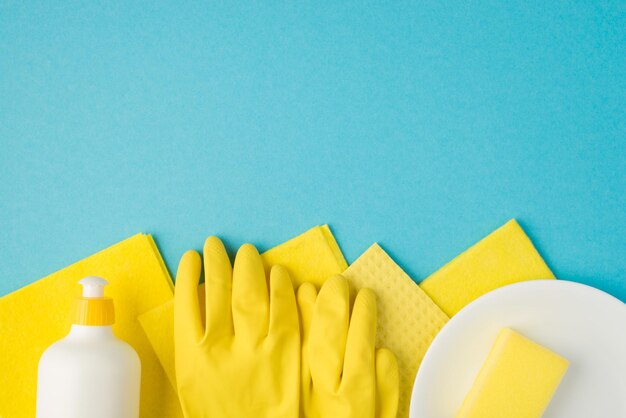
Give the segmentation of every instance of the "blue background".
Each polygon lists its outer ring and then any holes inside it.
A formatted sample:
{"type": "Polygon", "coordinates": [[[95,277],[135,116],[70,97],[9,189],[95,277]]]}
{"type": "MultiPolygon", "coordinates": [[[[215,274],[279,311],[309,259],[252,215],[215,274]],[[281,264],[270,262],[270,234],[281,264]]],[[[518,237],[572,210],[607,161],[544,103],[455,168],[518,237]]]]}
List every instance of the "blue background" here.
{"type": "Polygon", "coordinates": [[[264,250],[321,223],[329,222],[349,262],[375,241],[379,241],[418,282],[510,218],[517,217],[557,276],[594,285],[626,301],[626,10],[623,2],[438,2],[340,2],[240,4],[185,2],[28,2],[4,0],[0,5],[0,294],[7,293],[137,232],[153,233],[171,272],[185,249],[200,248],[207,234],[220,234],[232,248],[250,240],[264,250]]]}

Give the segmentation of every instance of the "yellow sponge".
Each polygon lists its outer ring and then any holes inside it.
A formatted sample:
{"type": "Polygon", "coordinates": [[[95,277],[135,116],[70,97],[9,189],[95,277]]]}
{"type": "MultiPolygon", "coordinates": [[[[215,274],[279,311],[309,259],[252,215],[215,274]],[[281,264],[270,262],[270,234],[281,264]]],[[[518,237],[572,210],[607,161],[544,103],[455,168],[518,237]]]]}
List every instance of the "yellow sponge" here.
{"type": "Polygon", "coordinates": [[[505,327],[499,334],[471,389],[457,414],[457,418],[540,418],[545,410],[567,369],[569,364],[567,360],[516,332],[505,327]]]}
{"type": "Polygon", "coordinates": [[[469,303],[482,295],[500,287],[517,282],[538,279],[554,279],[554,276],[534,247],[530,240],[516,221],[511,220],[460,255],[423,281],[420,286],[438,305],[447,315],[452,316],[469,303]]]}
{"type": "Polygon", "coordinates": [[[377,346],[389,348],[397,357],[400,377],[400,395],[398,411],[398,418],[408,417],[410,400],[413,383],[419,366],[428,348],[435,336],[447,321],[448,317],[440,309],[383,250],[380,246],[374,244],[349,267],[343,274],[354,289],[371,288],[377,296],[378,314],[377,346]]]}
{"type": "MultiPolygon", "coordinates": [[[[341,273],[347,268],[347,264],[328,226],[317,226],[298,236],[263,253],[262,258],[267,271],[274,265],[279,264],[287,268],[290,273],[295,286],[307,281],[320,286],[326,278],[341,273]]],[[[138,319],[142,326],[173,387],[176,388],[174,364],[174,337],[173,333],[174,315],[174,308],[173,299],[140,315],[138,319]]],[[[203,298],[205,294],[204,290],[198,291],[199,297],[203,298]]],[[[201,300],[201,304],[205,301],[201,300]]]]}

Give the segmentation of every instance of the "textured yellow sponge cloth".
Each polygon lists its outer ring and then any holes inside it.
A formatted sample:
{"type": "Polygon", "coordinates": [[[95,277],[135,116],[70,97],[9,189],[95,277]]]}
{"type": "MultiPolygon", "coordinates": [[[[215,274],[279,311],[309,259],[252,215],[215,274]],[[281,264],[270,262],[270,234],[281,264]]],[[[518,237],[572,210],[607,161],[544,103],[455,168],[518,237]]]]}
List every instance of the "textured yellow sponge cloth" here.
{"type": "MultiPolygon", "coordinates": [[[[320,286],[324,280],[333,275],[341,273],[347,268],[347,264],[328,226],[317,226],[298,236],[263,253],[262,258],[267,271],[274,265],[279,264],[288,269],[295,286],[308,281],[320,286]]],[[[174,308],[173,299],[161,305],[148,311],[139,316],[139,320],[173,387],[176,387],[174,365],[174,308]]],[[[204,290],[198,292],[200,297],[204,297],[205,293],[204,290]]]]}
{"type": "Polygon", "coordinates": [[[484,294],[503,286],[517,282],[539,279],[555,279],[553,274],[538,253],[530,240],[516,221],[511,220],[457,257],[422,282],[420,286],[438,305],[447,314],[451,317],[466,305],[484,294]]]}
{"type": "Polygon", "coordinates": [[[389,348],[397,357],[400,376],[400,395],[398,411],[398,418],[408,417],[410,399],[413,383],[419,366],[428,348],[435,336],[447,321],[448,317],[440,309],[383,250],[380,246],[374,244],[349,267],[343,274],[354,289],[371,288],[377,296],[378,314],[377,346],[389,348]]]}
{"type": "Polygon", "coordinates": [[[544,412],[567,369],[569,364],[567,360],[516,332],[508,328],[504,328],[500,332],[470,391],[464,401],[456,418],[540,418],[544,412]]]}

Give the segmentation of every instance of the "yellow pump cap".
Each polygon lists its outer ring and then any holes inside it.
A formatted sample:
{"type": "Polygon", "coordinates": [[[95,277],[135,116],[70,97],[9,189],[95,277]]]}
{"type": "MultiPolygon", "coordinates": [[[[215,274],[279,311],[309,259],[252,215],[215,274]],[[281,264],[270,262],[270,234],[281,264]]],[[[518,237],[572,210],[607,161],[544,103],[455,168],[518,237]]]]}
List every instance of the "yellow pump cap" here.
{"type": "Polygon", "coordinates": [[[101,326],[112,325],[115,321],[115,315],[113,301],[111,298],[104,296],[104,286],[108,284],[106,280],[100,277],[94,276],[88,276],[79,281],[83,288],[82,296],[76,298],[74,302],[73,313],[73,323],[78,325],[95,326],[101,326]]]}

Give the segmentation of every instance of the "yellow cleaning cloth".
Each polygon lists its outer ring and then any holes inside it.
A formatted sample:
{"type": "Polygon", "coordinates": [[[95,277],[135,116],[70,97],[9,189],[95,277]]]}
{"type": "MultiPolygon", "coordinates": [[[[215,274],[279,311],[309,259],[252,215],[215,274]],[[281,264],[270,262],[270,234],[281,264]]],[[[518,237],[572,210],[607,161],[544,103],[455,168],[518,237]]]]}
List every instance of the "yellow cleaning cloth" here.
{"type": "Polygon", "coordinates": [[[540,418],[544,412],[568,367],[569,362],[562,357],[508,328],[504,328],[499,334],[487,358],[460,409],[457,418],[540,418]]]}
{"type": "MultiPolygon", "coordinates": [[[[298,236],[262,254],[263,262],[267,271],[273,265],[281,265],[287,267],[295,287],[304,282],[312,282],[320,287],[324,280],[335,274],[341,273],[347,268],[347,264],[328,226],[317,226],[298,236]]],[[[139,320],[172,384],[172,387],[176,387],[174,365],[174,308],[173,299],[141,315],[139,320]]],[[[202,289],[198,294],[202,296],[206,293],[202,289]]]]}
{"type": "Polygon", "coordinates": [[[327,225],[315,227],[296,237],[263,253],[262,258],[267,271],[274,265],[281,265],[289,271],[295,289],[305,282],[311,282],[319,289],[328,278],[335,274],[342,273],[348,266],[333,235],[327,225]]]}
{"type": "Polygon", "coordinates": [[[465,306],[482,295],[500,287],[517,282],[539,279],[554,279],[555,277],[536,250],[530,240],[516,221],[511,220],[457,257],[422,282],[420,286],[438,305],[447,315],[452,316],[465,306]]]}
{"type": "Polygon", "coordinates": [[[6,296],[0,298],[0,386],[0,417],[13,418],[30,418],[35,417],[37,369],[40,356],[49,345],[62,338],[69,332],[72,301],[79,292],[78,280],[89,275],[101,276],[110,281],[106,291],[114,300],[116,315],[116,323],[113,327],[116,335],[133,346],[139,355],[142,369],[141,402],[141,417],[150,418],[180,414],[174,391],[167,382],[165,375],[151,347],[136,318],[137,314],[150,309],[172,298],[172,283],[151,236],[138,234],[6,296]],[[168,405],[169,409],[161,410],[160,405],[168,405]],[[174,400],[169,403],[162,400],[174,400]]]}
{"type": "Polygon", "coordinates": [[[397,417],[404,418],[409,416],[409,406],[413,383],[419,366],[434,337],[448,320],[447,316],[383,250],[380,246],[374,244],[349,267],[343,274],[354,289],[371,288],[376,295],[378,304],[378,315],[377,346],[389,348],[397,356],[400,378],[400,394],[397,417]]]}

